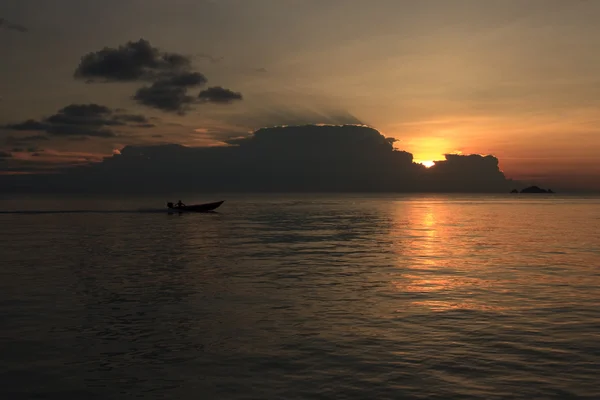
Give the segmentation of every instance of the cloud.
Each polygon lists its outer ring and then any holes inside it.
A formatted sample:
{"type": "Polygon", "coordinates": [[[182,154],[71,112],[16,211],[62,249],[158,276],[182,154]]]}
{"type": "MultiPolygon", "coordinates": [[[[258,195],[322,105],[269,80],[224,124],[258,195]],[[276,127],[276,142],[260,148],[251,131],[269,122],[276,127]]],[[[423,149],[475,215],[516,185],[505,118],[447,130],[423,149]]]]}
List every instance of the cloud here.
{"type": "Polygon", "coordinates": [[[45,122],[55,126],[65,125],[92,126],[123,125],[123,122],[110,118],[112,110],[107,107],[95,104],[72,104],[61,109],[55,114],[45,119],[45,122]]]}
{"type": "Polygon", "coordinates": [[[445,160],[435,161],[435,165],[427,171],[426,179],[434,183],[436,188],[445,192],[463,192],[467,191],[474,186],[484,188],[498,186],[507,180],[499,168],[499,161],[495,156],[473,154],[469,155],[445,154],[445,160]]]}
{"type": "Polygon", "coordinates": [[[194,103],[194,97],[187,95],[187,88],[180,86],[173,86],[160,83],[162,82],[157,82],[148,87],[141,87],[132,98],[143,105],[169,112],[176,112],[183,115],[189,108],[189,104],[194,103]]]}
{"type": "Polygon", "coordinates": [[[102,155],[91,153],[67,151],[47,150],[39,150],[25,154],[15,155],[10,159],[0,160],[0,186],[4,177],[9,179],[3,183],[10,182],[15,175],[27,174],[32,178],[31,182],[27,177],[24,182],[21,178],[14,183],[21,185],[27,185],[30,183],[39,187],[41,186],[50,188],[53,182],[47,181],[49,173],[53,173],[64,172],[75,166],[82,166],[89,165],[90,162],[97,162],[102,160],[102,155]]]}
{"type": "Polygon", "coordinates": [[[44,123],[31,119],[22,122],[14,124],[9,124],[2,127],[5,129],[19,131],[41,131],[45,130],[49,125],[44,123]]]}
{"type": "Polygon", "coordinates": [[[104,49],[84,55],[74,74],[76,79],[84,79],[90,82],[109,82],[114,81],[121,82],[159,79],[162,76],[175,74],[190,67],[190,58],[180,54],[163,52],[152,46],[147,40],[141,39],[136,42],[130,41],[116,48],[105,47],[104,49]]]}
{"type": "Polygon", "coordinates": [[[126,146],[100,163],[54,176],[51,181],[44,180],[44,184],[51,183],[53,188],[71,191],[78,190],[105,192],[143,192],[152,191],[165,193],[178,191],[247,192],[273,191],[282,192],[349,192],[376,191],[410,192],[508,192],[513,185],[502,175],[495,157],[478,155],[462,156],[448,155],[446,160],[429,169],[413,162],[412,154],[394,149],[392,139],[367,126],[345,125],[307,125],[259,129],[247,137],[229,140],[227,145],[218,147],[187,147],[175,144],[139,146],[126,146]]]}
{"type": "MultiPolygon", "coordinates": [[[[129,124],[134,122],[136,127],[150,127],[149,121],[145,116],[137,114],[129,114],[96,104],[71,104],[61,109],[56,113],[40,121],[30,119],[19,123],[7,124],[1,128],[16,131],[33,131],[44,132],[52,136],[81,137],[94,137],[107,138],[116,136],[116,132],[111,128],[117,126],[134,126],[129,124]]],[[[41,140],[47,140],[46,136],[37,135],[20,138],[15,138],[14,143],[41,140]]]]}
{"type": "Polygon", "coordinates": [[[182,72],[157,81],[150,86],[145,86],[139,89],[133,97],[137,102],[143,105],[169,112],[176,112],[180,114],[184,114],[189,109],[189,105],[193,103],[195,99],[187,94],[187,89],[190,87],[204,85],[207,81],[205,76],[196,72],[182,72]]]}
{"type": "Polygon", "coordinates": [[[108,138],[118,136],[114,131],[110,129],[93,127],[73,125],[50,125],[46,130],[46,132],[52,135],[59,136],[76,136],[91,137],[108,138]]]}
{"type": "Polygon", "coordinates": [[[222,104],[228,104],[234,101],[238,100],[242,100],[242,94],[238,92],[234,92],[228,89],[218,86],[214,87],[210,87],[205,90],[201,91],[198,97],[201,101],[222,104]]]}
{"type": "Polygon", "coordinates": [[[146,116],[139,114],[120,114],[112,116],[114,117],[112,118],[117,121],[123,122],[127,122],[143,124],[148,124],[152,126],[156,126],[154,124],[150,124],[148,119],[146,116]]]}
{"type": "Polygon", "coordinates": [[[10,152],[0,151],[0,159],[3,159],[12,158],[12,154],[10,152]]]}
{"type": "Polygon", "coordinates": [[[44,151],[35,147],[24,148],[18,147],[13,147],[11,151],[15,153],[21,153],[25,152],[30,153],[44,151]]]}
{"type": "Polygon", "coordinates": [[[10,22],[3,18],[0,18],[0,28],[4,27],[5,28],[11,30],[17,31],[23,33],[29,32],[27,28],[19,24],[10,23],[10,22]]]}
{"type": "Polygon", "coordinates": [[[258,129],[262,127],[316,125],[320,124],[337,125],[369,125],[365,122],[347,111],[321,105],[309,106],[297,104],[268,104],[268,106],[260,108],[255,108],[250,111],[238,114],[229,114],[226,118],[225,122],[236,129],[245,131],[258,129]]]}
{"type": "Polygon", "coordinates": [[[217,57],[207,53],[198,53],[196,56],[199,58],[204,59],[214,64],[219,63],[224,60],[224,57],[223,56],[217,57]]]}
{"type": "Polygon", "coordinates": [[[206,78],[203,74],[196,72],[181,72],[183,73],[174,74],[168,78],[156,82],[161,84],[171,86],[186,87],[190,87],[203,85],[208,82],[206,78]]]}
{"type": "MultiPolygon", "coordinates": [[[[188,94],[190,88],[205,85],[208,80],[202,73],[192,70],[190,58],[181,54],[165,52],[153,46],[146,40],[141,39],[136,42],[130,41],[116,48],[107,47],[101,50],[84,55],[74,73],[74,77],[89,82],[149,82],[145,86],[138,88],[132,98],[138,103],[148,107],[182,115],[191,109],[191,104],[206,102],[225,104],[242,99],[241,94],[219,87],[210,88],[201,92],[197,98],[188,94]]],[[[201,53],[200,57],[210,57],[201,53]]],[[[209,58],[215,62],[217,58],[209,58]]]]}
{"type": "Polygon", "coordinates": [[[9,145],[20,146],[27,146],[28,143],[41,141],[46,141],[50,139],[44,135],[33,135],[18,137],[12,136],[10,135],[5,138],[5,143],[9,145]]]}

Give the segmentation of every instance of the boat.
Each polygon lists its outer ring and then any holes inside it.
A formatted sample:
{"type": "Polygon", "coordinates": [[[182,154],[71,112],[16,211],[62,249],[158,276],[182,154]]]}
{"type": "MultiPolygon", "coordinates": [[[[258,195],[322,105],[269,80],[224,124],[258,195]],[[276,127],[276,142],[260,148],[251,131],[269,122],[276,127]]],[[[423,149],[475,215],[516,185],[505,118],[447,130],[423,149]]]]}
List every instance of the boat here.
{"type": "Polygon", "coordinates": [[[167,207],[169,212],[206,212],[213,211],[224,203],[224,201],[219,201],[217,202],[207,203],[194,205],[190,205],[176,206],[171,202],[167,203],[167,207]]]}

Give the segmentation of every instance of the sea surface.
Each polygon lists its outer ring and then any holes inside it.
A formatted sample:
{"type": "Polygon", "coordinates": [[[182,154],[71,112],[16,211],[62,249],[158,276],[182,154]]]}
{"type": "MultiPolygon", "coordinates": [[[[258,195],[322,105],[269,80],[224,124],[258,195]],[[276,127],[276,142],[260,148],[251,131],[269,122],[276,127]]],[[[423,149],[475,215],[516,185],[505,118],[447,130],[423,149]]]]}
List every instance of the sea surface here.
{"type": "Polygon", "coordinates": [[[84,198],[0,198],[0,399],[587,399],[600,399],[600,197],[545,195],[459,196],[421,196],[307,195],[199,195],[183,198],[186,203],[226,200],[217,213],[169,215],[161,208],[168,199],[144,198],[98,199],[84,198]]]}

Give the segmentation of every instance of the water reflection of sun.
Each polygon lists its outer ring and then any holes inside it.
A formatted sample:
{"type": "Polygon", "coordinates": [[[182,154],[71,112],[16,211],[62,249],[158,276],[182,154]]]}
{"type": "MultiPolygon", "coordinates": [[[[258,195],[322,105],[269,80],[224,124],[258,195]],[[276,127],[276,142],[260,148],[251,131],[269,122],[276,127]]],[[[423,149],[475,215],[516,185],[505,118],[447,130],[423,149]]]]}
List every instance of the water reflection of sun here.
{"type": "Polygon", "coordinates": [[[446,311],[454,309],[498,310],[497,305],[487,303],[481,299],[475,299],[473,294],[483,288],[489,289],[490,282],[480,277],[482,270],[468,261],[471,251],[470,244],[455,236],[459,230],[460,209],[447,204],[445,200],[433,197],[404,202],[397,215],[402,224],[397,226],[398,231],[407,231],[395,237],[402,237],[402,248],[397,250],[399,272],[393,282],[396,289],[412,297],[411,306],[421,308],[426,308],[432,311],[446,311]]]}

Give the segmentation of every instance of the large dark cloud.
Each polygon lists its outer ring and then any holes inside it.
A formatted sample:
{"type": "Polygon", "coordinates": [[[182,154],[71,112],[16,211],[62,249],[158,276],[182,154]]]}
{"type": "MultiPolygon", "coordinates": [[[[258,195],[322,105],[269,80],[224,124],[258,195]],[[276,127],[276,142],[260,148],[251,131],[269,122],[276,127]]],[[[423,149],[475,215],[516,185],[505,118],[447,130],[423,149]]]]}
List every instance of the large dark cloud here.
{"type": "Polygon", "coordinates": [[[219,86],[207,88],[199,93],[199,99],[204,102],[208,102],[222,104],[228,104],[233,102],[237,100],[242,100],[242,94],[219,86]]]}
{"type": "Polygon", "coordinates": [[[191,59],[183,55],[163,52],[152,46],[148,41],[141,39],[136,42],[131,41],[116,48],[105,47],[104,49],[84,55],[74,74],[75,78],[90,81],[126,81],[153,80],[165,75],[170,75],[189,68],[191,59]]]}
{"type": "MultiPolygon", "coordinates": [[[[128,114],[121,111],[113,110],[105,106],[94,104],[72,104],[60,109],[57,113],[39,121],[31,119],[18,123],[4,125],[2,128],[15,131],[31,131],[44,132],[52,136],[81,137],[98,137],[105,138],[117,136],[113,127],[122,126],[128,126],[131,122],[136,123],[136,127],[147,125],[150,126],[149,121],[145,116],[136,114],[128,114]]],[[[37,135],[15,139],[13,143],[48,139],[44,136],[37,135]]]]}
{"type": "Polygon", "coordinates": [[[67,173],[53,177],[52,187],[70,191],[77,190],[108,192],[140,192],[243,191],[249,192],[268,191],[292,192],[309,191],[316,192],[325,191],[458,192],[507,192],[513,186],[498,168],[498,160],[491,156],[462,156],[448,155],[446,160],[429,169],[414,163],[412,154],[393,149],[393,140],[366,126],[319,126],[309,125],[260,129],[247,137],[230,140],[227,147],[192,148],[179,145],[126,146],[117,154],[97,164],[71,170],[67,173]]]}
{"type": "Polygon", "coordinates": [[[28,29],[22,25],[18,24],[12,23],[3,18],[0,18],[0,28],[5,28],[11,30],[17,31],[23,33],[28,32],[28,29]]]}

